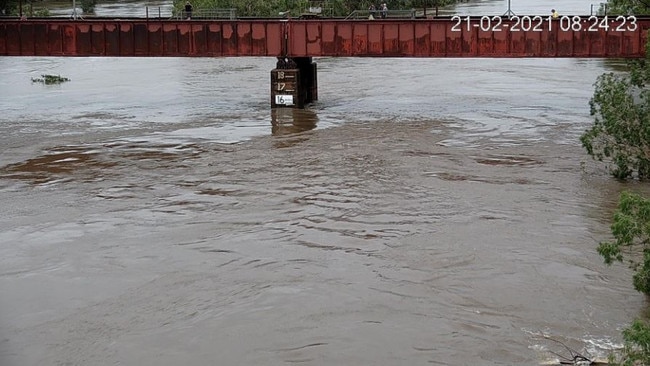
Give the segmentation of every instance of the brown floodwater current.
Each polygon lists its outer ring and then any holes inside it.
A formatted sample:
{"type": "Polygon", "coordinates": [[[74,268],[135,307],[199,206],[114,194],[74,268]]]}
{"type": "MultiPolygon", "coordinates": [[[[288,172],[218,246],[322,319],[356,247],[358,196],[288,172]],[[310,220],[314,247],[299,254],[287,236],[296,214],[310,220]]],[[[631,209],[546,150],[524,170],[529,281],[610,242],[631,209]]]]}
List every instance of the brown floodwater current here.
{"type": "Polygon", "coordinates": [[[270,110],[269,84],[273,58],[194,59],[0,58],[0,364],[4,366],[44,365],[426,365],[538,365],[567,352],[560,344],[539,337],[543,333],[577,350],[600,356],[621,343],[620,330],[646,311],[646,300],[631,287],[631,271],[622,264],[607,267],[595,251],[598,242],[610,238],[609,227],[619,194],[624,188],[649,193],[644,185],[617,182],[586,155],[577,138],[592,123],[588,103],[597,76],[611,68],[602,60],[564,59],[318,59],[319,101],[304,110],[270,110]],[[52,87],[30,82],[41,74],[59,74],[72,80],[52,87]]]}

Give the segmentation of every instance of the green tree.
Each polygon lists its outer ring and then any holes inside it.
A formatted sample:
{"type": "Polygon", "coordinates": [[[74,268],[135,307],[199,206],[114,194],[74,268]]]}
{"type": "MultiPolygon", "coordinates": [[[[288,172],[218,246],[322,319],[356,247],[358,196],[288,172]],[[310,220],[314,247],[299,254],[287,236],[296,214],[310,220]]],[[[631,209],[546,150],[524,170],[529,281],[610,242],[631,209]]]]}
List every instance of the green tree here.
{"type": "MultiPolygon", "coordinates": [[[[236,9],[237,16],[242,17],[278,17],[278,12],[289,11],[295,17],[306,11],[310,5],[310,0],[194,0],[190,0],[195,10],[198,9],[228,9],[232,8],[236,9]]],[[[371,3],[378,5],[383,0],[317,0],[316,3],[324,3],[328,11],[327,16],[341,17],[346,16],[356,10],[367,10],[371,3]]],[[[455,3],[459,0],[394,0],[390,2],[390,10],[421,8],[425,5],[430,6],[442,6],[455,3]]],[[[174,0],[174,7],[177,12],[182,12],[186,0],[174,0]]]]}
{"type": "MultiPolygon", "coordinates": [[[[650,92],[648,88],[650,80],[650,48],[646,45],[646,58],[628,61],[628,72],[612,72],[601,75],[595,83],[595,91],[590,103],[590,111],[594,118],[594,125],[583,133],[580,139],[588,154],[594,158],[607,164],[607,168],[613,176],[619,179],[637,178],[646,179],[650,177],[650,92]]],[[[608,14],[635,14],[640,15],[650,13],[650,3],[642,0],[609,0],[606,5],[608,14]]]]}
{"type": "MultiPolygon", "coordinates": [[[[237,16],[278,17],[278,12],[296,8],[300,8],[304,9],[307,5],[307,0],[295,0],[293,1],[287,0],[202,0],[190,0],[193,6],[195,11],[199,9],[236,9],[237,16]]],[[[174,0],[174,6],[177,11],[182,11],[186,0],[174,0]]]]}
{"type": "MultiPolygon", "coordinates": [[[[611,242],[601,242],[598,247],[598,251],[608,265],[616,261],[620,262],[627,261],[630,265],[634,272],[633,283],[635,289],[650,296],[650,200],[632,192],[623,192],[620,197],[618,206],[611,228],[615,241],[611,242]]],[[[645,320],[637,319],[632,325],[623,331],[624,349],[616,356],[612,354],[610,358],[611,363],[626,366],[650,365],[650,326],[645,320]]]]}
{"type": "Polygon", "coordinates": [[[647,322],[637,319],[633,323],[630,327],[626,328],[623,332],[623,338],[625,343],[624,350],[618,363],[623,366],[629,366],[650,365],[650,326],[647,322]]]}
{"type": "Polygon", "coordinates": [[[590,112],[595,118],[593,126],[584,133],[580,139],[588,154],[598,160],[608,163],[607,167],[612,175],[619,179],[627,179],[635,176],[640,179],[650,178],[650,92],[646,87],[650,74],[650,64],[648,58],[630,63],[630,73],[607,73],[600,76],[595,84],[595,91],[590,103],[590,112]]]}
{"type": "Polygon", "coordinates": [[[601,5],[601,12],[605,11],[604,7],[606,6],[607,14],[635,14],[639,15],[644,14],[648,14],[650,11],[650,3],[644,0],[608,0],[607,3],[601,5]]]}
{"type": "MultiPolygon", "coordinates": [[[[640,179],[650,178],[650,93],[648,89],[650,78],[650,47],[646,44],[646,58],[630,62],[628,72],[615,73],[611,72],[600,76],[595,84],[594,95],[590,102],[590,110],[594,118],[594,125],[581,136],[580,140],[590,156],[601,161],[606,161],[611,174],[620,179],[627,179],[635,176],[640,179]]],[[[611,242],[601,242],[598,247],[598,251],[608,265],[616,261],[628,261],[634,273],[632,280],[635,289],[647,295],[650,293],[650,201],[639,195],[627,192],[622,192],[611,228],[615,240],[611,242]]],[[[646,320],[636,319],[632,325],[623,331],[624,348],[617,357],[610,355],[611,363],[627,366],[650,365],[650,326],[646,320]]],[[[650,13],[650,3],[643,0],[607,0],[607,14],[632,14],[641,15],[650,13]]]]}
{"type": "Polygon", "coordinates": [[[0,16],[3,16],[18,15],[19,9],[19,1],[17,0],[0,0],[0,16]]]}
{"type": "Polygon", "coordinates": [[[98,2],[95,0],[80,0],[81,7],[84,14],[90,14],[94,13],[96,4],[98,2]]]}
{"type": "Polygon", "coordinates": [[[605,263],[610,264],[616,261],[621,262],[625,259],[634,271],[633,283],[636,290],[650,295],[650,201],[637,194],[629,192],[623,192],[620,197],[618,208],[614,215],[614,221],[610,228],[616,241],[608,242],[601,242],[598,247],[598,252],[604,259],[605,263]]]}
{"type": "Polygon", "coordinates": [[[21,5],[22,7],[22,14],[30,17],[35,16],[42,17],[50,15],[49,10],[45,7],[45,3],[41,1],[25,0],[0,0],[0,16],[16,16],[20,15],[21,5]]]}

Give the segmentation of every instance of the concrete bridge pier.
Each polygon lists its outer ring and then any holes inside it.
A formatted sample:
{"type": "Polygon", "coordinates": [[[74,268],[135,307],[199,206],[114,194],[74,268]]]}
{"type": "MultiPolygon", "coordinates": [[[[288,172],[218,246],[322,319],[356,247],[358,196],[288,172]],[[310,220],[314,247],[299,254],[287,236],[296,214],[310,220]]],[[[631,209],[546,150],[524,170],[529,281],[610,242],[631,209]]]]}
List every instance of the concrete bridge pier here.
{"type": "Polygon", "coordinates": [[[278,57],[276,68],[271,71],[271,108],[281,108],[285,107],[302,109],[306,105],[318,99],[317,82],[317,67],[316,63],[312,61],[312,57],[278,57]]]}

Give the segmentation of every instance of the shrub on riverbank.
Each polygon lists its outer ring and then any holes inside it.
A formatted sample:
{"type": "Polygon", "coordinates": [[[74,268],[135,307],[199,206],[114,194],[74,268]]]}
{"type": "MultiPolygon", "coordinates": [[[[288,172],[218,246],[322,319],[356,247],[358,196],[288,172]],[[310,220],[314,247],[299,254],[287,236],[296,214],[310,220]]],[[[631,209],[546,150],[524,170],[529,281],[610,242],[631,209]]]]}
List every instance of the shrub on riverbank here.
{"type": "MultiPolygon", "coordinates": [[[[636,290],[650,296],[650,200],[632,192],[623,192],[619,200],[618,208],[614,215],[614,219],[610,229],[616,241],[610,242],[601,242],[598,247],[598,251],[608,265],[616,261],[621,262],[627,262],[634,271],[633,283],[636,290]]],[[[610,362],[614,365],[629,366],[650,365],[650,326],[646,320],[636,319],[632,325],[623,331],[624,347],[619,353],[610,355],[610,362]]]]}
{"type": "MultiPolygon", "coordinates": [[[[595,117],[594,125],[583,134],[580,139],[588,154],[598,160],[606,162],[609,172],[615,177],[622,180],[633,178],[642,180],[650,178],[650,43],[646,43],[646,58],[629,62],[629,72],[608,73],[600,76],[595,84],[594,97],[590,100],[591,114],[595,117]]],[[[608,265],[616,261],[627,261],[634,271],[633,284],[635,289],[650,296],[650,200],[639,195],[623,191],[611,227],[615,242],[601,242],[598,247],[598,251],[608,265]]],[[[629,327],[623,330],[624,348],[615,354],[610,355],[610,364],[626,366],[650,365],[650,324],[647,319],[636,319],[629,327]]],[[[642,15],[650,13],[647,4],[633,0],[608,0],[605,6],[608,14],[631,14],[642,15]]]]}
{"type": "MultiPolygon", "coordinates": [[[[250,17],[278,17],[280,12],[289,11],[293,16],[297,16],[305,12],[312,5],[321,6],[324,16],[341,17],[346,16],[356,10],[367,10],[371,4],[378,6],[383,1],[367,0],[363,1],[359,0],[287,0],[189,0],[194,9],[228,9],[232,8],[236,9],[237,16],[250,17]]],[[[457,3],[457,0],[407,0],[391,0],[389,10],[405,10],[421,8],[435,8],[457,3]]],[[[184,8],[186,0],[174,0],[174,8],[177,13],[181,13],[184,8]]]]}

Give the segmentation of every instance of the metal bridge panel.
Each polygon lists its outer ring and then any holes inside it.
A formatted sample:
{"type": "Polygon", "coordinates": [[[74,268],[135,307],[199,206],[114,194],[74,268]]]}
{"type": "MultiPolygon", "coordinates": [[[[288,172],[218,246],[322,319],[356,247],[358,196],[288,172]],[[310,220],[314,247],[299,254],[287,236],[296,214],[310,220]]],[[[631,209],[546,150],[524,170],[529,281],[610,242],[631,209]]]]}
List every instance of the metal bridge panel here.
{"type": "Polygon", "coordinates": [[[267,23],[266,26],[266,32],[267,54],[274,56],[281,55],[282,51],[283,31],[283,26],[279,23],[267,23]]]}
{"type": "Polygon", "coordinates": [[[20,35],[19,35],[21,43],[20,51],[22,56],[30,56],[34,55],[34,46],[33,48],[34,41],[33,26],[21,26],[20,29],[20,35]]]}
{"type": "Polygon", "coordinates": [[[106,55],[112,57],[121,55],[121,37],[120,24],[115,22],[105,23],[104,35],[106,55]]]}
{"type": "Polygon", "coordinates": [[[463,33],[459,32],[450,31],[448,30],[446,34],[445,45],[446,52],[445,55],[449,57],[459,57],[463,55],[462,53],[463,33]]]}
{"type": "Polygon", "coordinates": [[[644,53],[646,49],[645,50],[645,46],[647,43],[647,39],[649,35],[650,29],[650,22],[646,22],[644,24],[640,24],[641,31],[638,32],[638,44],[639,44],[641,48],[641,52],[644,53]]]}
{"type": "Polygon", "coordinates": [[[7,54],[7,41],[8,43],[7,30],[8,24],[0,24],[0,55],[4,55],[7,54]]]}
{"type": "Polygon", "coordinates": [[[222,45],[222,34],[221,23],[210,23],[207,27],[207,35],[206,39],[208,52],[210,55],[217,56],[223,56],[222,45]]]}
{"type": "Polygon", "coordinates": [[[606,35],[606,52],[611,55],[614,54],[618,54],[622,53],[623,47],[623,32],[616,31],[619,29],[624,29],[624,25],[620,24],[623,23],[616,19],[611,23],[606,35]]]}
{"type": "Polygon", "coordinates": [[[589,56],[590,52],[590,46],[588,40],[588,34],[585,32],[575,32],[573,40],[573,56],[580,57],[584,57],[589,56]]]}
{"type": "Polygon", "coordinates": [[[468,56],[473,57],[478,55],[478,43],[477,45],[478,37],[478,28],[474,28],[468,31],[463,30],[463,35],[462,50],[463,56],[468,56]]]}
{"type": "Polygon", "coordinates": [[[606,35],[603,29],[599,29],[595,32],[588,32],[588,38],[589,36],[588,42],[590,46],[590,56],[605,56],[606,53],[605,44],[603,41],[606,35]]]}
{"type": "Polygon", "coordinates": [[[643,48],[643,44],[640,43],[640,37],[636,36],[637,34],[630,32],[624,32],[622,39],[622,45],[621,54],[625,56],[630,56],[634,54],[634,50],[643,48]]]}
{"type": "Polygon", "coordinates": [[[78,54],[76,51],[76,31],[74,23],[64,24],[62,27],[62,51],[64,55],[77,56],[78,54]]]}
{"type": "Polygon", "coordinates": [[[611,32],[613,33],[608,33],[606,39],[606,51],[608,55],[615,55],[620,53],[621,45],[621,38],[618,34],[611,32]]]}
{"type": "Polygon", "coordinates": [[[205,50],[205,39],[204,24],[193,22],[189,24],[188,31],[188,36],[189,38],[187,55],[190,56],[206,55],[205,50]]]}
{"type": "Polygon", "coordinates": [[[252,38],[251,22],[239,22],[236,24],[237,44],[237,55],[248,56],[252,55],[252,48],[251,44],[252,38]]]}
{"type": "Polygon", "coordinates": [[[114,23],[106,23],[104,27],[104,48],[106,56],[120,56],[120,34],[119,25],[114,23]]]}
{"type": "Polygon", "coordinates": [[[178,48],[177,50],[178,54],[182,56],[186,56],[191,55],[191,44],[192,40],[191,35],[192,35],[191,31],[192,25],[190,22],[185,22],[177,25],[178,48]]]}
{"type": "Polygon", "coordinates": [[[383,54],[383,39],[382,41],[383,28],[382,24],[373,22],[368,25],[368,54],[376,56],[379,56],[383,54]]]}
{"type": "Polygon", "coordinates": [[[134,56],[147,56],[150,54],[149,49],[149,30],[146,23],[140,22],[133,24],[134,44],[134,56]]]}
{"type": "Polygon", "coordinates": [[[384,37],[383,42],[383,55],[400,55],[399,42],[399,25],[394,23],[387,23],[383,25],[383,33],[384,37]]]}
{"type": "Polygon", "coordinates": [[[335,49],[336,50],[335,40],[336,36],[336,29],[330,20],[322,23],[321,30],[322,53],[321,56],[330,55],[336,55],[335,49]]]}
{"type": "MultiPolygon", "coordinates": [[[[352,21],[330,20],[287,20],[221,21],[121,20],[99,19],[66,21],[37,19],[24,21],[10,19],[0,21],[0,55],[73,56],[277,56],[285,54],[296,56],[347,56],[412,57],[642,57],[645,52],[646,32],[650,26],[650,18],[637,18],[636,23],[611,22],[607,30],[599,26],[596,30],[583,16],[581,28],[576,30],[578,23],[572,20],[567,31],[567,23],[554,22],[537,31],[517,31],[505,26],[498,30],[485,28],[480,18],[473,18],[471,23],[466,25],[464,18],[460,27],[448,17],[429,20],[370,20],[352,21]],[[284,50],[285,27],[288,32],[289,48],[284,50]]],[[[504,25],[511,21],[503,19],[504,25]]]]}
{"type": "Polygon", "coordinates": [[[11,56],[20,56],[24,55],[23,50],[24,46],[21,38],[21,34],[22,32],[20,23],[14,24],[8,26],[6,31],[7,43],[6,50],[7,48],[7,54],[11,56]]]}
{"type": "Polygon", "coordinates": [[[34,46],[33,44],[34,55],[48,55],[48,48],[47,35],[48,29],[47,24],[43,23],[38,23],[34,25],[34,31],[33,29],[34,37],[34,46]]]}
{"type": "Polygon", "coordinates": [[[525,32],[525,47],[524,56],[533,57],[541,55],[540,50],[540,44],[541,40],[540,39],[541,33],[537,32],[525,32]]]}
{"type": "Polygon", "coordinates": [[[354,23],[352,30],[353,35],[352,50],[352,54],[365,55],[369,55],[368,48],[368,22],[362,23],[354,23]]]}
{"type": "Polygon", "coordinates": [[[268,55],[268,50],[266,40],[268,39],[266,27],[264,23],[255,22],[251,24],[251,41],[252,55],[268,55]]]}
{"type": "Polygon", "coordinates": [[[419,57],[425,57],[430,56],[431,52],[430,45],[431,47],[431,39],[430,37],[431,31],[430,27],[432,23],[428,22],[426,23],[415,23],[414,28],[413,55],[419,57]]]}
{"type": "Polygon", "coordinates": [[[307,55],[307,44],[306,46],[307,35],[306,22],[287,22],[286,25],[288,28],[289,53],[290,55],[299,57],[307,55]]]}
{"type": "Polygon", "coordinates": [[[62,43],[62,27],[57,24],[49,24],[47,34],[49,47],[48,48],[48,55],[55,56],[59,56],[63,54],[62,49],[63,48],[62,43]]]}
{"type": "Polygon", "coordinates": [[[91,44],[89,53],[93,56],[100,56],[105,55],[105,49],[106,43],[105,39],[104,24],[99,24],[95,23],[91,25],[89,32],[90,42],[91,44]]]}
{"type": "Polygon", "coordinates": [[[485,31],[487,30],[477,29],[477,38],[476,53],[484,55],[494,55],[494,44],[493,37],[494,33],[499,33],[491,30],[485,31]]]}
{"type": "Polygon", "coordinates": [[[508,34],[510,37],[510,50],[509,55],[518,57],[525,55],[525,45],[526,47],[525,32],[515,32],[509,31],[508,34]]]}
{"type": "Polygon", "coordinates": [[[430,24],[430,36],[431,40],[430,51],[430,56],[437,57],[443,57],[447,55],[448,49],[448,28],[447,23],[437,22],[435,21],[430,24]]]}
{"type": "Polygon", "coordinates": [[[340,37],[338,33],[340,31],[335,22],[331,21],[325,21],[321,29],[322,33],[322,41],[323,45],[322,48],[323,52],[320,56],[334,56],[338,55],[338,48],[339,50],[338,40],[340,37]]]}
{"type": "Polygon", "coordinates": [[[352,34],[353,36],[352,27],[353,27],[352,23],[347,22],[345,23],[334,23],[336,28],[337,28],[336,33],[337,35],[335,43],[336,47],[335,48],[336,55],[341,56],[352,56],[352,34]]]}
{"type": "Polygon", "coordinates": [[[134,56],[134,42],[133,25],[130,23],[119,23],[119,56],[134,56]]]}
{"type": "Polygon", "coordinates": [[[307,35],[306,41],[307,43],[307,55],[322,55],[321,42],[321,23],[309,22],[306,27],[307,35]]]}
{"type": "Polygon", "coordinates": [[[415,32],[414,25],[410,23],[398,23],[398,46],[400,54],[407,56],[413,56],[415,49],[414,42],[415,36],[415,32]]]}
{"type": "Polygon", "coordinates": [[[238,56],[238,49],[237,45],[238,41],[236,28],[238,24],[235,22],[225,22],[222,26],[222,52],[223,56],[238,56]]]}
{"type": "Polygon", "coordinates": [[[150,24],[149,23],[147,27],[148,31],[148,44],[149,56],[164,56],[163,45],[163,28],[161,24],[157,23],[150,24]]]}
{"type": "Polygon", "coordinates": [[[511,53],[509,32],[505,31],[496,31],[492,33],[492,54],[496,57],[502,57],[511,53]]]}
{"type": "Polygon", "coordinates": [[[178,48],[178,44],[179,40],[177,30],[177,24],[163,24],[163,51],[164,55],[169,56],[179,56],[178,48]]]}
{"type": "Polygon", "coordinates": [[[75,50],[76,54],[82,55],[86,55],[91,54],[92,50],[91,28],[89,24],[78,23],[80,24],[76,24],[75,31],[75,50]]]}
{"type": "Polygon", "coordinates": [[[574,55],[573,48],[573,40],[574,36],[573,32],[559,32],[557,40],[558,48],[557,56],[564,57],[568,57],[574,55]]]}
{"type": "Polygon", "coordinates": [[[543,56],[548,57],[552,57],[556,56],[557,52],[557,30],[551,29],[549,32],[548,28],[544,28],[541,33],[541,47],[540,51],[543,56]]]}

